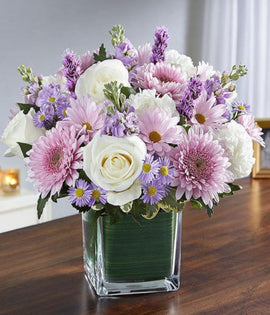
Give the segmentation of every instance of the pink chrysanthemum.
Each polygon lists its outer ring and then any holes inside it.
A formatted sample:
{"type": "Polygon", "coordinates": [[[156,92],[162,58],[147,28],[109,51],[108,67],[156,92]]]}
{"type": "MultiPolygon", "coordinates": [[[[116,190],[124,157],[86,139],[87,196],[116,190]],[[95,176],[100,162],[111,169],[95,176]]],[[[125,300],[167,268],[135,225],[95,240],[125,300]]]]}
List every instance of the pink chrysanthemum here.
{"type": "Polygon", "coordinates": [[[98,130],[102,128],[104,124],[104,116],[101,112],[103,108],[102,104],[97,105],[89,96],[83,96],[82,98],[75,100],[71,100],[71,107],[66,110],[67,117],[59,124],[69,127],[73,125],[78,135],[79,134],[85,134],[85,145],[91,140],[98,130]]]}
{"type": "Polygon", "coordinates": [[[212,208],[213,204],[213,200],[217,202],[219,201],[218,193],[230,192],[230,187],[226,184],[233,181],[233,175],[228,169],[230,164],[221,145],[217,141],[213,139],[211,133],[204,133],[200,127],[196,126],[190,128],[188,134],[182,135],[180,144],[171,151],[171,157],[175,171],[175,178],[170,185],[177,186],[176,197],[178,200],[185,194],[186,200],[192,198],[197,199],[201,197],[204,203],[212,208]]]}
{"type": "Polygon", "coordinates": [[[205,90],[194,102],[194,107],[191,119],[191,123],[194,125],[198,125],[205,131],[206,131],[210,128],[220,128],[222,124],[226,122],[228,120],[222,116],[226,111],[226,105],[224,104],[215,105],[216,100],[214,96],[211,96],[207,101],[207,94],[205,90]]]}
{"type": "Polygon", "coordinates": [[[250,114],[245,114],[247,115],[241,115],[238,119],[238,123],[240,123],[245,129],[249,135],[252,139],[253,140],[257,142],[262,146],[264,147],[265,145],[264,141],[262,137],[263,134],[262,129],[257,124],[254,119],[254,116],[250,114]]]}
{"type": "Polygon", "coordinates": [[[150,64],[139,67],[136,70],[136,82],[133,84],[137,87],[145,89],[155,89],[157,94],[162,96],[166,94],[170,96],[176,101],[180,101],[183,96],[188,83],[186,74],[173,66],[168,64],[160,63],[155,64],[151,63],[150,64]]]}
{"type": "Polygon", "coordinates": [[[170,117],[167,112],[157,107],[154,111],[147,109],[143,115],[139,116],[139,121],[140,137],[145,143],[147,147],[147,151],[151,154],[156,153],[160,156],[168,155],[172,147],[168,144],[178,144],[180,140],[183,129],[182,127],[177,125],[179,118],[177,117],[170,117]]]}
{"type": "Polygon", "coordinates": [[[82,161],[83,153],[80,147],[84,140],[84,136],[82,136],[78,139],[74,128],[64,128],[59,126],[46,132],[46,136],[42,136],[33,144],[32,148],[29,152],[29,158],[25,159],[28,170],[28,177],[30,181],[34,181],[34,186],[41,194],[43,199],[49,192],[52,195],[60,191],[64,182],[70,186],[74,185],[75,181],[78,177],[77,169],[82,168],[82,161]]]}
{"type": "Polygon", "coordinates": [[[150,59],[152,55],[152,48],[150,44],[151,43],[147,43],[143,45],[138,47],[138,55],[137,59],[139,67],[140,66],[150,63],[150,59]]]}

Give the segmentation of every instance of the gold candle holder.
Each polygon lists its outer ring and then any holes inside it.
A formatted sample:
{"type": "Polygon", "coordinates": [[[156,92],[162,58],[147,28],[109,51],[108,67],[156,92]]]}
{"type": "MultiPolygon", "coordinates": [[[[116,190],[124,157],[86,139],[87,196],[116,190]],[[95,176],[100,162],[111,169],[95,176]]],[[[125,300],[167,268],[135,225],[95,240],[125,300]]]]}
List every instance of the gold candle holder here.
{"type": "Polygon", "coordinates": [[[14,193],[18,193],[20,190],[20,173],[19,169],[15,169],[11,168],[10,169],[6,169],[2,170],[1,183],[1,187],[3,192],[7,194],[14,193]]]}

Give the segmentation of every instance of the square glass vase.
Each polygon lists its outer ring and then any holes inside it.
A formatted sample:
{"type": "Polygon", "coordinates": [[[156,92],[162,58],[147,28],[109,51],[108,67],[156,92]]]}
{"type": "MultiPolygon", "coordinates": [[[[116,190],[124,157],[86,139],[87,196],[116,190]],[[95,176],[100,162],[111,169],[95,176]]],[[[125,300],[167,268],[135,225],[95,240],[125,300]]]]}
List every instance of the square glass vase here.
{"type": "Polygon", "coordinates": [[[106,296],[175,291],[180,287],[181,236],[182,222],[182,213],[167,212],[159,212],[155,218],[150,220],[142,219],[141,226],[128,214],[119,222],[111,225],[109,216],[101,216],[97,219],[93,210],[82,214],[83,239],[84,261],[85,276],[89,284],[93,286],[98,296],[106,296]]]}

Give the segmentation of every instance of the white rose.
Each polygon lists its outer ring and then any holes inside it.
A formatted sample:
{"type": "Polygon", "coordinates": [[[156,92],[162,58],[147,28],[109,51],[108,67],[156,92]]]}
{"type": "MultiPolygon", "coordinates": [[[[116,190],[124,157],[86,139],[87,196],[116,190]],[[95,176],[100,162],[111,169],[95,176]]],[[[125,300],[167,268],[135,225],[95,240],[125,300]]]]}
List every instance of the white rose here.
{"type": "Polygon", "coordinates": [[[226,124],[225,127],[216,131],[214,135],[214,139],[217,139],[223,146],[225,150],[228,155],[231,165],[228,169],[235,175],[235,179],[245,177],[249,175],[255,160],[253,157],[253,146],[251,137],[248,134],[243,126],[233,120],[226,124]]]}
{"type": "Polygon", "coordinates": [[[98,186],[108,191],[107,192],[107,202],[113,205],[120,206],[138,198],[141,193],[141,186],[138,180],[146,153],[146,147],[144,142],[139,137],[135,136],[124,137],[122,138],[104,135],[101,137],[99,133],[94,136],[92,141],[84,147],[83,159],[84,161],[83,168],[88,177],[98,186]]]}
{"type": "Polygon", "coordinates": [[[41,128],[36,128],[33,123],[33,119],[35,112],[32,108],[27,115],[23,114],[20,110],[8,124],[3,133],[2,138],[2,142],[11,147],[6,151],[4,155],[8,157],[15,156],[15,155],[23,159],[23,155],[19,146],[16,142],[20,142],[29,144],[33,144],[35,140],[36,140],[41,136],[45,134],[45,129],[41,128]]]}
{"type": "Polygon", "coordinates": [[[179,117],[179,115],[176,109],[175,103],[171,97],[166,94],[162,97],[158,97],[154,94],[156,94],[155,90],[144,89],[141,93],[137,93],[136,95],[131,95],[129,99],[130,99],[130,105],[134,107],[138,115],[142,115],[145,113],[146,109],[151,109],[153,112],[157,107],[161,108],[166,111],[173,117],[179,117]]]}
{"type": "Polygon", "coordinates": [[[106,99],[103,91],[104,85],[112,81],[117,81],[119,85],[121,83],[125,86],[130,86],[128,79],[129,77],[128,71],[120,60],[115,59],[113,60],[106,60],[95,64],[88,68],[80,77],[77,82],[75,89],[75,93],[78,98],[89,94],[97,103],[104,101],[106,99]]]}
{"type": "Polygon", "coordinates": [[[192,59],[188,56],[181,54],[180,55],[178,51],[171,49],[173,50],[167,50],[166,52],[165,59],[165,63],[168,64],[172,65],[180,69],[181,72],[185,72],[189,75],[187,76],[192,76],[195,74],[196,70],[196,69],[193,64],[192,59]]]}

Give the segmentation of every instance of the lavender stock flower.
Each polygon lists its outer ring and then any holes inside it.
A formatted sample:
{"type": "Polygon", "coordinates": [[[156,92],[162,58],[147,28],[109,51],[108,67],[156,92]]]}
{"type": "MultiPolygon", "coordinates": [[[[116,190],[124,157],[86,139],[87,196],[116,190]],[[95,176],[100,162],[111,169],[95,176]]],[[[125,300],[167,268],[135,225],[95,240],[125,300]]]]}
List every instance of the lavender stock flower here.
{"type": "Polygon", "coordinates": [[[152,47],[152,56],[150,60],[150,62],[154,63],[155,64],[159,62],[164,62],[165,60],[165,51],[168,45],[167,40],[168,42],[169,37],[168,30],[164,27],[160,27],[156,29],[155,34],[155,42],[153,46],[152,47]]]}
{"type": "Polygon", "coordinates": [[[128,69],[132,67],[135,63],[137,58],[137,52],[136,50],[130,41],[126,38],[125,39],[125,40],[120,43],[122,44],[117,45],[115,48],[115,58],[118,59],[123,62],[123,63],[128,69]]]}
{"type": "Polygon", "coordinates": [[[63,71],[65,76],[67,80],[67,89],[71,92],[71,96],[76,99],[76,96],[74,92],[77,81],[81,73],[81,62],[80,58],[77,58],[73,52],[68,50],[67,50],[64,55],[62,63],[64,67],[63,71]]]}

